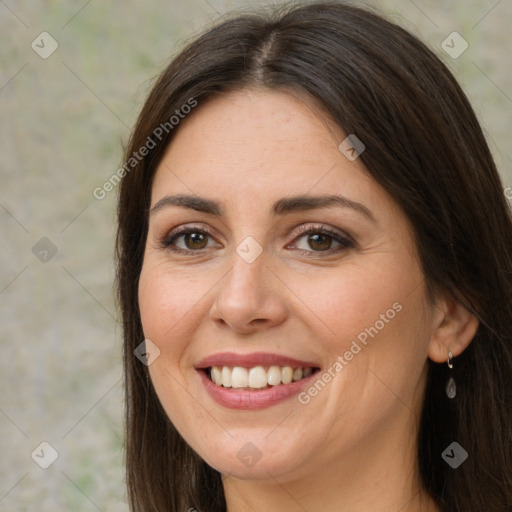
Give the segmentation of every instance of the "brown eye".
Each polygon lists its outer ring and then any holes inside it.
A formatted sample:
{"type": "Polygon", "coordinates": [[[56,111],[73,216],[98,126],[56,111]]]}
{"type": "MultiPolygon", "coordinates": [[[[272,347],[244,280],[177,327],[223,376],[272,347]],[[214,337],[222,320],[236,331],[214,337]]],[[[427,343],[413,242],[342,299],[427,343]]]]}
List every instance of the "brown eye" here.
{"type": "Polygon", "coordinates": [[[299,230],[300,235],[295,240],[292,244],[286,247],[297,249],[303,252],[309,252],[312,256],[316,253],[330,253],[340,252],[349,249],[354,248],[354,243],[346,237],[339,233],[325,226],[311,226],[299,230]]]}
{"type": "Polygon", "coordinates": [[[192,228],[184,228],[169,234],[161,243],[162,247],[176,252],[189,253],[200,252],[204,249],[208,249],[218,245],[210,234],[206,231],[202,229],[192,228]]]}
{"type": "Polygon", "coordinates": [[[202,233],[196,232],[192,232],[184,235],[184,241],[186,248],[192,250],[201,249],[207,246],[208,239],[208,235],[202,233]]]}
{"type": "Polygon", "coordinates": [[[317,251],[322,251],[327,250],[331,248],[332,241],[332,237],[328,235],[317,233],[319,234],[312,234],[308,236],[308,243],[311,248],[317,251]]]}

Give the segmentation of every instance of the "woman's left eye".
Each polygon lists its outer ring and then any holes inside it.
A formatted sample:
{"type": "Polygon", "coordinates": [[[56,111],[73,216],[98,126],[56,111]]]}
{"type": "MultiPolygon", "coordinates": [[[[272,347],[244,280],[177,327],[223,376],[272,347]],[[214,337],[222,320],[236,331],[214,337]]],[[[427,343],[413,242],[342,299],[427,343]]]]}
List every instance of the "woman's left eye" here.
{"type": "Polygon", "coordinates": [[[295,241],[288,245],[287,248],[295,248],[303,251],[314,252],[335,252],[354,247],[354,245],[352,241],[338,233],[325,228],[310,228],[303,231],[301,235],[295,238],[295,241]]]}

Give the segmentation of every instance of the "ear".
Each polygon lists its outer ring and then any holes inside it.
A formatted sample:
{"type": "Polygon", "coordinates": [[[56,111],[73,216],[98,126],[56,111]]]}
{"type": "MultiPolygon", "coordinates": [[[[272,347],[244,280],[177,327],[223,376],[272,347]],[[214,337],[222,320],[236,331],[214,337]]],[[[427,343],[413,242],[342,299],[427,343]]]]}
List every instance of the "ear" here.
{"type": "Polygon", "coordinates": [[[449,352],[452,352],[454,357],[460,355],[468,346],[476,334],[479,324],[478,319],[450,294],[446,294],[440,297],[434,307],[432,336],[428,346],[428,357],[435,362],[442,363],[447,361],[449,352]]]}

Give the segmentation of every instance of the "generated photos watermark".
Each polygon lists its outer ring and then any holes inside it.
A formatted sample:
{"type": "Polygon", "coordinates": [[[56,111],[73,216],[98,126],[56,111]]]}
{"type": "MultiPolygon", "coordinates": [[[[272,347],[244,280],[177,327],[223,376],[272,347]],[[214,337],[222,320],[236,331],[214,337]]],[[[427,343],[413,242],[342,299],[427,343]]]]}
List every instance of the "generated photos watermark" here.
{"type": "Polygon", "coordinates": [[[237,246],[236,251],[238,255],[248,263],[252,263],[260,256],[263,251],[263,249],[259,243],[251,236],[248,236],[237,246]]]}
{"type": "Polygon", "coordinates": [[[34,461],[43,469],[47,469],[56,461],[59,456],[58,452],[52,445],[45,441],[43,441],[32,451],[31,456],[34,461]]]}
{"type": "Polygon", "coordinates": [[[343,355],[339,355],[334,363],[319,376],[316,380],[309,388],[298,395],[298,400],[302,405],[306,405],[310,403],[312,397],[317,396],[326,386],[330,382],[348,365],[350,361],[368,345],[369,337],[374,338],[388,324],[395,318],[396,314],[402,311],[403,307],[399,302],[395,302],[385,313],[381,314],[372,326],[366,328],[357,335],[356,339],[353,340],[349,349],[345,351],[343,355]]]}
{"type": "Polygon", "coordinates": [[[257,446],[250,442],[247,442],[237,453],[238,458],[244,465],[248,467],[252,467],[261,459],[262,455],[261,451],[259,450],[257,446]]]}
{"type": "Polygon", "coordinates": [[[460,444],[456,442],[452,442],[443,452],[441,456],[448,465],[454,469],[456,469],[469,457],[468,453],[460,444]]]}
{"type": "Polygon", "coordinates": [[[32,42],[31,46],[34,51],[43,59],[47,59],[58,49],[59,45],[57,41],[48,32],[44,31],[37,36],[32,42]]]}
{"type": "Polygon", "coordinates": [[[161,352],[157,345],[149,339],[144,339],[134,350],[134,356],[146,366],[150,365],[160,356],[161,352]]]}
{"type": "Polygon", "coordinates": [[[129,159],[113,174],[100,187],[96,187],[93,191],[94,198],[98,200],[103,200],[109,192],[111,192],[120,182],[123,177],[130,173],[144,157],[148,155],[164,138],[168,134],[187,116],[198,103],[192,96],[180,109],[175,110],[175,114],[170,117],[168,121],[162,123],[154,129],[152,133],[147,139],[144,145],[139,148],[138,151],[134,151],[129,159]]]}
{"type": "Polygon", "coordinates": [[[445,53],[449,55],[453,59],[457,59],[468,49],[469,45],[468,43],[460,33],[454,31],[445,38],[441,44],[441,47],[445,53]]]}
{"type": "Polygon", "coordinates": [[[354,161],[365,151],[366,147],[364,143],[354,134],[350,134],[339,144],[338,148],[346,158],[350,161],[354,161]]]}

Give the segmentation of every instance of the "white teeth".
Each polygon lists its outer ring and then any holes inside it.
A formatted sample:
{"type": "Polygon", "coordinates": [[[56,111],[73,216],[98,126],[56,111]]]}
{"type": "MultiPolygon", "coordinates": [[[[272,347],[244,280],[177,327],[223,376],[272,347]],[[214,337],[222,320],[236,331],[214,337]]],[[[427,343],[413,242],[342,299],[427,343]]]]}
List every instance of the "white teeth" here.
{"type": "Polygon", "coordinates": [[[294,369],[289,366],[282,367],[276,366],[266,367],[259,365],[249,369],[244,367],[212,366],[210,373],[210,379],[217,385],[227,388],[245,388],[260,389],[281,384],[289,384],[293,381],[297,381],[303,378],[307,377],[313,373],[313,368],[309,367],[304,368],[300,367],[294,369]]]}
{"type": "Polygon", "coordinates": [[[222,374],[219,368],[217,367],[212,367],[211,374],[212,380],[218,385],[222,385],[223,381],[222,376],[222,374]]]}
{"type": "Polygon", "coordinates": [[[262,366],[256,366],[258,367],[251,368],[249,372],[248,386],[252,388],[263,388],[267,386],[267,373],[262,366]]]}
{"type": "Polygon", "coordinates": [[[221,381],[222,386],[227,387],[231,387],[231,383],[232,373],[229,367],[222,367],[221,376],[222,374],[222,383],[221,381]]]}
{"type": "Polygon", "coordinates": [[[283,384],[288,384],[292,382],[293,374],[293,370],[292,368],[288,366],[289,367],[283,367],[281,370],[281,380],[283,384]]]}
{"type": "Polygon", "coordinates": [[[242,388],[248,386],[248,372],[246,368],[240,367],[234,367],[231,373],[231,387],[236,388],[242,388]]]}
{"type": "Polygon", "coordinates": [[[268,369],[267,376],[268,380],[268,384],[273,385],[277,385],[281,383],[281,369],[277,366],[272,366],[268,369]]]}

